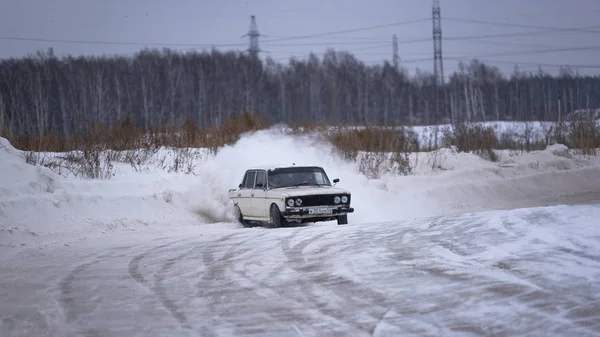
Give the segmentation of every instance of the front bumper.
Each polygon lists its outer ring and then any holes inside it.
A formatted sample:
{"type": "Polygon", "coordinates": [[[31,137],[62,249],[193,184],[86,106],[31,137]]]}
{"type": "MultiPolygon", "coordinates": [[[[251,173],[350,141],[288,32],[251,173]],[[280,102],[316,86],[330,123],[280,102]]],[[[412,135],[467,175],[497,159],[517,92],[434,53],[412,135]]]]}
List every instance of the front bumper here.
{"type": "Polygon", "coordinates": [[[337,216],[341,214],[345,214],[354,212],[354,207],[331,206],[331,207],[304,207],[287,208],[283,213],[283,217],[309,217],[328,217],[337,216]],[[328,210],[325,212],[318,212],[318,210],[328,210]],[[317,212],[313,213],[309,210],[317,210],[317,212]],[[331,212],[328,211],[331,210],[331,212]]]}

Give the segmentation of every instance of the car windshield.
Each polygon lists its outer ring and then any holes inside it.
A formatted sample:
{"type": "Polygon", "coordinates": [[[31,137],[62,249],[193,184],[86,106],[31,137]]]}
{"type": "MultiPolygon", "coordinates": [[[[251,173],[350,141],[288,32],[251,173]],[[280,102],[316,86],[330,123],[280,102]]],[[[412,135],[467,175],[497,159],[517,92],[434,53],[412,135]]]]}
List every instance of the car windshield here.
{"type": "Polygon", "coordinates": [[[269,188],[275,188],[299,186],[313,186],[330,185],[329,179],[323,169],[318,167],[291,167],[289,168],[282,168],[271,170],[269,170],[268,179],[269,188]]]}

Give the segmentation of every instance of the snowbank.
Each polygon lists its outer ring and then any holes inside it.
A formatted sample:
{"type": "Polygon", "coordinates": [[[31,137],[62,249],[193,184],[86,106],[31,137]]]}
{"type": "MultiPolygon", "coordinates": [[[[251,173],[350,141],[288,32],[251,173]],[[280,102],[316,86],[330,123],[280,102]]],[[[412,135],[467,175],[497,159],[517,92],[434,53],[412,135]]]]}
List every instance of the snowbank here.
{"type": "Polygon", "coordinates": [[[235,219],[226,210],[227,200],[221,199],[215,191],[221,188],[209,171],[197,176],[180,173],[169,173],[157,167],[138,172],[124,164],[115,164],[115,176],[106,180],[81,179],[61,176],[44,167],[28,165],[25,161],[25,154],[15,149],[2,137],[0,155],[0,256],[5,257],[22,249],[66,245],[73,241],[126,231],[154,230],[163,232],[176,231],[181,227],[198,225],[223,221],[230,223],[235,219]]]}
{"type": "Polygon", "coordinates": [[[384,175],[379,179],[370,179],[358,172],[357,163],[345,161],[336,155],[333,148],[317,136],[289,136],[282,131],[268,130],[246,136],[234,145],[223,148],[216,156],[200,155],[190,167],[193,174],[165,171],[165,150],[158,151],[142,171],[124,163],[115,163],[114,176],[106,180],[90,180],[58,175],[46,168],[27,164],[24,153],[15,149],[4,139],[0,137],[0,255],[6,257],[23,249],[67,244],[72,241],[127,231],[174,231],[192,226],[236,227],[227,196],[227,190],[236,186],[247,166],[269,163],[322,165],[331,178],[340,178],[339,186],[352,190],[355,210],[349,220],[353,223],[377,222],[464,212],[574,203],[600,200],[600,167],[598,159],[577,156],[558,144],[545,150],[520,155],[507,151],[499,152],[500,162],[490,162],[475,155],[454,152],[450,149],[410,155],[415,170],[411,176],[384,175]]]}

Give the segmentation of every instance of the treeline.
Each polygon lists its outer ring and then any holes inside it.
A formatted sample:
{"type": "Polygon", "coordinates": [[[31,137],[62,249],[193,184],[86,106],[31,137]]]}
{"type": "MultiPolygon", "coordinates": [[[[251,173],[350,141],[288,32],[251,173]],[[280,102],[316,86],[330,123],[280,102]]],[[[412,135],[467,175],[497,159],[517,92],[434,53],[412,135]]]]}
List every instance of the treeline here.
{"type": "Polygon", "coordinates": [[[389,63],[369,67],[349,53],[329,51],[321,58],[312,55],[305,61],[292,60],[287,64],[277,63],[270,59],[265,62],[244,53],[215,51],[179,53],[168,49],[158,50],[145,49],[133,56],[79,57],[57,58],[51,50],[28,57],[0,60],[0,133],[13,135],[53,133],[68,136],[83,132],[90,123],[115,124],[130,116],[138,126],[144,128],[190,120],[201,126],[220,126],[229,115],[258,110],[275,122],[297,123],[308,122],[349,123],[433,123],[454,120],[557,120],[558,114],[580,109],[600,107],[600,77],[581,76],[565,68],[558,77],[541,72],[534,73],[514,72],[507,77],[496,68],[476,61],[462,65],[459,71],[450,75],[443,86],[437,88],[432,74],[420,72],[415,76],[408,76],[405,70],[395,68],[389,63]]]}

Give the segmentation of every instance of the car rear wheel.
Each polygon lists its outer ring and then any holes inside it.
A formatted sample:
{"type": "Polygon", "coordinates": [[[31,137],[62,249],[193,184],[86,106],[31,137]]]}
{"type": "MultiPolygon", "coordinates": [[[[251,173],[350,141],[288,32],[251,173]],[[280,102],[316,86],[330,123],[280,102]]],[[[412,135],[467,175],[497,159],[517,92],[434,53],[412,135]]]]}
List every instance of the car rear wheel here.
{"type": "Polygon", "coordinates": [[[248,226],[250,224],[245,220],[244,219],[240,209],[238,205],[235,205],[235,212],[237,219],[240,224],[244,226],[248,226]]]}
{"type": "Polygon", "coordinates": [[[279,207],[275,204],[272,204],[270,208],[270,220],[268,224],[269,229],[270,228],[277,228],[281,227],[285,225],[285,220],[281,214],[279,207]]]}
{"type": "Polygon", "coordinates": [[[337,221],[338,225],[343,225],[348,224],[348,220],[347,216],[349,215],[345,214],[343,215],[338,216],[337,221]]]}

